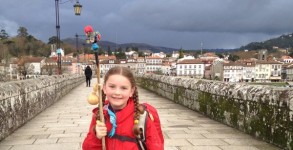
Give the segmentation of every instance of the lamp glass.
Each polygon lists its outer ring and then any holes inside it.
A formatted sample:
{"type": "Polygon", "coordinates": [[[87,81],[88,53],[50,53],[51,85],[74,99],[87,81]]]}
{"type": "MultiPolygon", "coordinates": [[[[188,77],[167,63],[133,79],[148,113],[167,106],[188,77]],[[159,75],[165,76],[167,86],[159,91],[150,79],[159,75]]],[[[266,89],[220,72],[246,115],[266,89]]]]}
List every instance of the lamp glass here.
{"type": "Polygon", "coordinates": [[[74,9],[75,15],[80,15],[81,13],[82,5],[79,4],[79,2],[76,2],[75,6],[74,4],[74,9]]]}

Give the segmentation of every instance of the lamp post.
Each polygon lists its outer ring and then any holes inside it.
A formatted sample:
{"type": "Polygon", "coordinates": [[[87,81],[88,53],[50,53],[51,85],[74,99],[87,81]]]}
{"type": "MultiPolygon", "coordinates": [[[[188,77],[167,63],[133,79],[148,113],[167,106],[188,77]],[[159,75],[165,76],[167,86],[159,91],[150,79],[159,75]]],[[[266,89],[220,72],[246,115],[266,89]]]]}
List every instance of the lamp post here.
{"type": "MultiPolygon", "coordinates": [[[[56,44],[58,59],[57,58],[58,70],[58,75],[61,75],[62,74],[61,69],[61,56],[60,39],[60,30],[59,13],[59,0],[55,0],[55,5],[56,21],[56,33],[57,39],[56,44]]],[[[76,4],[72,7],[74,7],[75,15],[80,15],[81,13],[82,4],[81,6],[78,1],[79,0],[77,0],[76,4]]],[[[66,2],[68,2],[67,0],[66,2]]]]}
{"type": "Polygon", "coordinates": [[[83,59],[84,57],[83,62],[87,62],[85,60],[85,43],[83,43],[83,56],[84,54],[83,59]]]}
{"type": "MultiPolygon", "coordinates": [[[[76,33],[75,35],[76,39],[76,46],[77,58],[78,70],[78,74],[80,74],[80,66],[79,61],[80,63],[79,54],[79,48],[78,50],[79,47],[78,42],[79,44],[78,39],[78,37],[81,36],[87,36],[85,35],[80,35],[76,33]]],[[[86,41],[90,40],[88,38],[87,37],[86,41]]]]}

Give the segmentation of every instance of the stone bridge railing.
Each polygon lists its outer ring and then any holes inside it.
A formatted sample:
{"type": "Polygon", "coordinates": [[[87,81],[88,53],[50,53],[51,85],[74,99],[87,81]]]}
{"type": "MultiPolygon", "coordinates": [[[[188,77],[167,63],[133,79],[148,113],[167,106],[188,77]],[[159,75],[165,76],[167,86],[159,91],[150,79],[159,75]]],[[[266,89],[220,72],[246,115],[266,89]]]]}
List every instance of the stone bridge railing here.
{"type": "Polygon", "coordinates": [[[181,78],[168,76],[146,75],[147,76],[138,77],[138,82],[141,86],[188,108],[199,112],[213,119],[235,128],[268,142],[285,149],[293,150],[293,90],[289,88],[285,88],[256,85],[250,85],[243,83],[231,83],[207,80],[198,80],[190,78],[181,78]]]}
{"type": "Polygon", "coordinates": [[[60,76],[49,76],[26,80],[1,83],[0,84],[0,141],[9,135],[18,128],[44,110],[53,104],[70,91],[77,86],[84,82],[84,76],[76,75],[62,75],[60,76]]]}

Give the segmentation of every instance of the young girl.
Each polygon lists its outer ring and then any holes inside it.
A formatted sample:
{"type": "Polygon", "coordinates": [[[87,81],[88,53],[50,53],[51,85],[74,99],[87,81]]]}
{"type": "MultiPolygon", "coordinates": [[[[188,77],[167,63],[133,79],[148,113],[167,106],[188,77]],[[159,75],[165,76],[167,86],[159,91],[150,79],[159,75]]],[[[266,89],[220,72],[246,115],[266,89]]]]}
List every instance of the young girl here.
{"type": "MultiPolygon", "coordinates": [[[[106,150],[138,150],[142,149],[138,145],[138,140],[137,135],[140,135],[141,132],[138,127],[138,123],[142,120],[139,120],[140,115],[142,106],[139,102],[138,94],[136,85],[135,80],[133,75],[129,69],[125,67],[112,67],[107,73],[104,78],[103,93],[106,98],[105,104],[103,108],[103,111],[105,119],[105,123],[100,122],[96,120],[98,113],[98,108],[93,109],[93,114],[92,121],[90,125],[89,132],[82,145],[83,150],[98,150],[102,149],[102,138],[105,137],[106,145],[106,150]]],[[[156,113],[148,116],[147,117],[145,129],[146,146],[147,150],[164,150],[164,141],[160,125],[160,121],[157,112],[154,107],[148,104],[144,104],[147,110],[151,110],[156,113]],[[154,121],[154,118],[158,120],[154,121]]]]}

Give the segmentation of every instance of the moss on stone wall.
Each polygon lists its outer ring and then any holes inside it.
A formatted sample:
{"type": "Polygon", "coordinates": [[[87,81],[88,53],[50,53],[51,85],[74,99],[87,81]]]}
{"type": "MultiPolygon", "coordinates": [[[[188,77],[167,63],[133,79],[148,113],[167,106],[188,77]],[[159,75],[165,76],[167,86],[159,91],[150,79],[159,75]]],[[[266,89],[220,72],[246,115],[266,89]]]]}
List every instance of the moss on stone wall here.
{"type": "Polygon", "coordinates": [[[205,102],[205,93],[201,91],[199,91],[198,97],[199,107],[200,105],[199,110],[199,111],[205,114],[207,114],[207,106],[208,104],[206,100],[205,102]]]}
{"type": "Polygon", "coordinates": [[[174,99],[173,97],[174,102],[179,103],[181,103],[181,99],[184,97],[185,89],[181,87],[177,87],[175,92],[174,95],[174,99]]]}
{"type": "Polygon", "coordinates": [[[228,109],[229,105],[227,101],[226,101],[224,96],[218,96],[218,103],[219,101],[217,108],[218,106],[218,115],[217,117],[219,121],[223,121],[225,119],[224,112],[228,109]]]}
{"type": "Polygon", "coordinates": [[[229,109],[226,111],[230,112],[230,124],[235,127],[237,128],[239,127],[238,124],[239,108],[240,110],[239,103],[237,103],[234,99],[230,98],[229,100],[228,98],[228,103],[226,104],[230,105],[226,108],[229,109]]]}
{"type": "Polygon", "coordinates": [[[11,82],[7,82],[0,85],[0,101],[2,105],[6,107],[0,107],[0,111],[1,117],[0,122],[0,141],[20,127],[25,123],[53,104],[72,89],[81,84],[85,82],[82,75],[64,75],[60,76],[54,76],[42,77],[34,79],[11,82]]]}
{"type": "Polygon", "coordinates": [[[166,83],[158,81],[158,76],[155,80],[146,78],[141,80],[141,86],[155,92],[166,92],[174,96],[170,96],[174,102],[181,104],[187,107],[198,111],[216,120],[231,126],[269,142],[286,149],[293,150],[293,123],[290,119],[290,111],[288,104],[288,91],[284,92],[275,91],[271,89],[265,89],[257,87],[244,87],[245,92],[241,92],[241,85],[231,84],[223,84],[225,91],[225,92],[214,90],[213,84],[218,88],[223,85],[216,83],[211,83],[207,81],[202,81],[200,80],[194,83],[190,89],[185,89],[182,85],[183,79],[177,81],[181,83],[172,83],[174,82],[166,83]],[[169,88],[164,89],[167,85],[169,88]],[[236,91],[238,92],[233,91],[234,87],[236,91]],[[163,91],[168,89],[169,91],[163,91]],[[186,90],[190,90],[187,93],[186,90]],[[278,93],[282,93],[279,96],[278,93]]]}
{"type": "Polygon", "coordinates": [[[291,139],[290,143],[289,143],[287,148],[290,149],[290,146],[292,150],[293,148],[293,132],[291,132],[291,138],[289,139],[291,139]]]}

